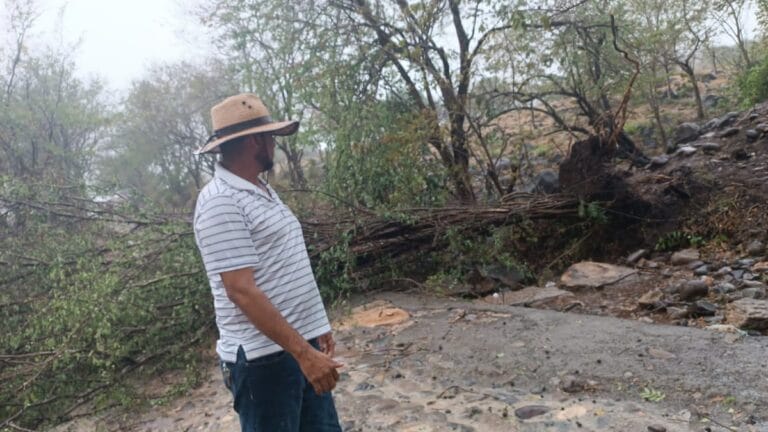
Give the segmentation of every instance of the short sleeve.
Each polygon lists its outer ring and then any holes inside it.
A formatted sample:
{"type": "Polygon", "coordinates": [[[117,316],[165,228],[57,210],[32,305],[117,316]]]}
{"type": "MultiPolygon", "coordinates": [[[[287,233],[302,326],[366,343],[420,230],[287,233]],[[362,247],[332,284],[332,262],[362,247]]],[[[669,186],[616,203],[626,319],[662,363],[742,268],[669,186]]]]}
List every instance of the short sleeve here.
{"type": "Polygon", "coordinates": [[[194,228],[196,239],[206,271],[209,276],[224,272],[257,266],[259,262],[245,216],[231,197],[222,195],[211,198],[199,207],[194,220],[194,228]]]}

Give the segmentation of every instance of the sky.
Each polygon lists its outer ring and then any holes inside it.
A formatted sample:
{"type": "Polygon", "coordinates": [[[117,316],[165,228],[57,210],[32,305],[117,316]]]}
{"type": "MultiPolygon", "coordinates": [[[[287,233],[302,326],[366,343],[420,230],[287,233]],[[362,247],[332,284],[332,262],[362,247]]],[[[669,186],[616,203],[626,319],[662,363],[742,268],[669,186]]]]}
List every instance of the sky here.
{"type": "MultiPolygon", "coordinates": [[[[42,13],[34,31],[46,42],[62,40],[66,45],[80,41],[75,58],[78,69],[84,77],[95,76],[105,81],[108,87],[117,90],[127,90],[132,80],[139,79],[153,62],[188,60],[204,57],[206,51],[211,49],[206,40],[205,30],[190,14],[187,10],[196,0],[36,0],[42,13]]],[[[754,17],[748,17],[751,35],[754,36],[754,17]]],[[[721,37],[721,43],[729,43],[726,39],[721,37]]]]}
{"type": "Polygon", "coordinates": [[[111,89],[128,89],[132,80],[139,79],[152,63],[174,61],[204,56],[200,52],[206,50],[204,28],[196,22],[182,6],[183,0],[37,0],[42,14],[34,30],[42,41],[61,40],[66,44],[80,43],[75,52],[75,60],[80,74],[102,78],[111,89]]]}

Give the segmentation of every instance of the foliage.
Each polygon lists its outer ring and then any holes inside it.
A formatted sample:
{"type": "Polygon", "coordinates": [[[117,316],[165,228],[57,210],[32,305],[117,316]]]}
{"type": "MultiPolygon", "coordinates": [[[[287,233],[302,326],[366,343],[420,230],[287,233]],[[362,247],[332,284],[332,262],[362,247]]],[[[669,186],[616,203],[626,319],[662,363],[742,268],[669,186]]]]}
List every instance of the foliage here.
{"type": "Polygon", "coordinates": [[[650,402],[659,402],[665,399],[666,395],[662,392],[658,390],[648,387],[644,387],[640,394],[643,399],[650,402]]]}
{"type": "Polygon", "coordinates": [[[188,224],[183,218],[167,219],[148,213],[125,218],[120,207],[83,202],[80,207],[38,201],[40,197],[65,195],[66,190],[43,185],[20,184],[5,178],[0,185],[0,206],[16,211],[27,209],[23,226],[14,216],[2,220],[8,234],[0,238],[0,326],[16,331],[4,332],[0,338],[0,350],[3,354],[0,370],[4,385],[0,391],[0,419],[12,419],[16,424],[33,427],[68,418],[83,404],[95,402],[94,408],[130,402],[131,389],[125,380],[129,373],[150,372],[183,366],[194,359],[188,345],[199,340],[210,327],[212,314],[207,283],[188,224]]]}
{"type": "Polygon", "coordinates": [[[768,100],[768,57],[767,57],[748,70],[738,78],[738,84],[740,95],[745,106],[750,106],[763,101],[768,100]]]}
{"type": "Polygon", "coordinates": [[[414,113],[404,106],[398,112],[386,106],[360,106],[354,116],[358,124],[337,128],[335,144],[330,150],[326,163],[326,180],[323,187],[329,194],[340,197],[344,201],[368,208],[389,210],[409,206],[433,206],[441,204],[445,198],[445,174],[441,166],[430,153],[424,142],[423,131],[418,117],[414,118],[414,113]]]}
{"type": "Polygon", "coordinates": [[[703,245],[704,239],[701,237],[692,233],[683,231],[673,231],[664,235],[658,239],[655,245],[655,250],[664,252],[665,251],[672,251],[681,249],[687,247],[697,247],[703,245]]]}
{"type": "Polygon", "coordinates": [[[98,166],[98,179],[101,184],[111,186],[123,195],[129,196],[133,202],[140,203],[148,198],[154,202],[163,202],[168,208],[189,206],[212,172],[215,157],[198,157],[192,153],[205,142],[210,134],[209,107],[237,90],[226,68],[213,62],[196,65],[183,62],[177,64],[157,65],[142,79],[135,81],[122,105],[122,110],[117,118],[109,141],[99,149],[101,155],[98,166]]]}

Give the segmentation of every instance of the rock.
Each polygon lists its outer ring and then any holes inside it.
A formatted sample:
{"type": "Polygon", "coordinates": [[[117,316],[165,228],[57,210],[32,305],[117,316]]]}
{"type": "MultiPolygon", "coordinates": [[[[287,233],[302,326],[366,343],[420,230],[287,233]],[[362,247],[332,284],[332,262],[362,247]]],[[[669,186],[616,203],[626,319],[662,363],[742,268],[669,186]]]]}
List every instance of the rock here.
{"type": "Polygon", "coordinates": [[[546,194],[550,194],[558,192],[560,190],[559,177],[558,173],[552,170],[544,170],[535,176],[534,181],[534,188],[535,192],[546,194]]]}
{"type": "Polygon", "coordinates": [[[744,286],[750,288],[759,288],[768,289],[768,286],[767,286],[762,282],[758,280],[745,280],[743,283],[744,286]]]}
{"type": "Polygon", "coordinates": [[[675,144],[681,144],[693,141],[700,135],[701,129],[698,124],[689,122],[681,123],[677,128],[675,134],[675,144]]]}
{"type": "Polygon", "coordinates": [[[709,268],[707,265],[703,265],[698,267],[694,270],[694,275],[699,276],[703,276],[708,274],[709,272],[709,268]]]}
{"type": "Polygon", "coordinates": [[[739,269],[748,269],[752,267],[755,263],[756,261],[755,259],[747,258],[742,258],[733,263],[733,267],[739,269]]]}
{"type": "Polygon", "coordinates": [[[700,148],[705,152],[710,153],[720,151],[721,147],[721,145],[717,143],[713,142],[708,142],[701,144],[700,148]]]}
{"type": "Polygon", "coordinates": [[[730,112],[725,115],[719,118],[719,122],[716,126],[717,130],[725,127],[731,124],[738,118],[739,114],[738,112],[730,112]]]}
{"type": "Polygon", "coordinates": [[[745,273],[745,270],[741,269],[738,269],[734,270],[730,273],[733,278],[737,280],[738,280],[742,279],[745,273]]]}
{"type": "Polygon", "coordinates": [[[688,156],[689,156],[697,152],[697,148],[692,146],[681,146],[675,153],[675,155],[688,156]]]}
{"type": "Polygon", "coordinates": [[[566,375],[563,379],[560,385],[561,390],[567,393],[577,393],[586,390],[589,386],[586,380],[572,375],[566,375]]]}
{"type": "Polygon", "coordinates": [[[746,151],[745,149],[741,148],[739,149],[735,149],[731,154],[731,158],[735,160],[740,161],[746,160],[750,158],[750,156],[746,151]]]}
{"type": "Polygon", "coordinates": [[[658,289],[653,290],[646,293],[638,300],[638,304],[642,307],[652,307],[658,304],[664,297],[664,293],[658,289]]]}
{"type": "Polygon", "coordinates": [[[732,284],[727,282],[722,282],[711,289],[712,292],[719,295],[731,293],[735,291],[736,291],[736,287],[732,284]]]}
{"type": "Polygon", "coordinates": [[[679,296],[682,301],[688,301],[696,299],[702,297],[706,296],[709,292],[709,288],[705,282],[697,280],[692,280],[684,283],[681,287],[679,292],[679,296]]]}
{"type": "MultiPolygon", "coordinates": [[[[714,129],[719,125],[721,120],[718,118],[713,118],[705,123],[702,127],[702,130],[706,130],[708,131],[714,129]]],[[[712,132],[708,133],[709,134],[712,132]]]]}
{"type": "Polygon", "coordinates": [[[763,254],[765,251],[765,244],[758,240],[753,240],[748,244],[746,248],[746,252],[750,255],[754,256],[763,254]]]}
{"type": "Polygon", "coordinates": [[[762,261],[753,265],[751,268],[752,271],[758,273],[763,273],[768,272],[768,261],[762,261]]]}
{"type": "Polygon", "coordinates": [[[768,123],[759,123],[755,128],[755,130],[761,133],[768,133],[768,123]]]}
{"type": "Polygon", "coordinates": [[[646,351],[650,357],[657,359],[666,360],[675,359],[676,355],[666,351],[660,349],[649,347],[646,351]]]}
{"type": "Polygon", "coordinates": [[[667,313],[671,319],[681,319],[688,318],[692,312],[687,309],[688,308],[671,307],[667,307],[667,313]]]}
{"type": "Polygon", "coordinates": [[[581,287],[595,288],[604,287],[637,275],[637,271],[635,269],[603,263],[586,261],[571,265],[561,277],[561,284],[567,288],[583,288],[581,287]]]}
{"type": "Polygon", "coordinates": [[[522,288],[522,282],[525,278],[525,275],[521,272],[503,265],[491,264],[480,267],[479,271],[482,276],[496,281],[511,288],[516,289],[522,288]]]}
{"type": "Polygon", "coordinates": [[[645,257],[648,253],[649,251],[645,249],[641,249],[629,255],[626,259],[626,263],[629,264],[633,264],[641,258],[645,257]]]}
{"type": "Polygon", "coordinates": [[[699,260],[700,256],[698,249],[685,249],[674,253],[671,258],[670,261],[672,265],[685,265],[689,263],[694,261],[699,260]]]}
{"type": "Polygon", "coordinates": [[[699,267],[706,264],[703,261],[699,260],[694,260],[696,261],[692,261],[686,265],[687,268],[691,270],[694,270],[699,267]]]}
{"type": "Polygon", "coordinates": [[[736,127],[731,127],[722,132],[719,136],[722,138],[725,138],[737,135],[740,131],[740,128],[736,127]]]}
{"type": "Polygon", "coordinates": [[[722,276],[731,272],[732,270],[732,268],[728,266],[724,266],[719,269],[718,270],[715,274],[721,276],[722,276]]]}
{"type": "Polygon", "coordinates": [[[741,298],[758,299],[762,299],[766,297],[766,292],[765,288],[757,287],[749,287],[751,288],[746,288],[740,291],[741,298]]]}
{"type": "Polygon", "coordinates": [[[555,287],[542,287],[532,286],[516,291],[508,291],[497,293],[484,297],[484,301],[493,304],[500,304],[514,306],[531,306],[559,298],[566,297],[573,297],[573,293],[559,289],[555,287]]]}
{"type": "Polygon", "coordinates": [[[666,165],[669,161],[670,160],[668,156],[666,155],[661,155],[651,158],[649,166],[652,167],[658,167],[666,165]]]}
{"type": "Polygon", "coordinates": [[[719,96],[710,94],[710,95],[705,96],[705,97],[702,102],[705,107],[710,109],[716,107],[718,103],[721,98],[719,96]]]}
{"type": "Polygon", "coordinates": [[[750,129],[745,132],[746,137],[748,141],[753,141],[757,140],[760,136],[760,132],[757,132],[759,131],[752,129],[750,129]]]}
{"type": "Polygon", "coordinates": [[[727,322],[739,328],[745,329],[762,330],[768,329],[768,300],[746,299],[740,299],[728,305],[726,309],[726,316],[727,322]]]}
{"type": "Polygon", "coordinates": [[[541,405],[532,405],[519,408],[515,410],[515,416],[522,420],[526,420],[538,416],[545,414],[550,411],[549,407],[541,405]]]}
{"type": "Polygon", "coordinates": [[[667,432],[667,428],[665,426],[657,425],[651,425],[647,427],[648,431],[649,432],[667,432]]]}
{"type": "Polygon", "coordinates": [[[700,316],[714,316],[718,309],[716,305],[711,303],[704,300],[700,300],[694,303],[694,313],[700,316]]]}
{"type": "Polygon", "coordinates": [[[353,391],[358,392],[371,390],[372,389],[376,387],[374,385],[367,382],[361,382],[355,387],[353,391]]]}

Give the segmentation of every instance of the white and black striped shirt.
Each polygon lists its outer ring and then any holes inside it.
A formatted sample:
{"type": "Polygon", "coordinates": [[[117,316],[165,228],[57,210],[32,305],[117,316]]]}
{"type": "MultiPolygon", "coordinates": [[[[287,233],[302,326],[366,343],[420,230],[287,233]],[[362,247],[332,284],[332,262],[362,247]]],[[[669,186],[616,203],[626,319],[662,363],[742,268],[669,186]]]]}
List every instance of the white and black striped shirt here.
{"type": "Polygon", "coordinates": [[[281,347],[262,334],[227,296],[220,274],[224,272],[252,267],[256,284],[286,319],[290,325],[308,340],[331,331],[330,326],[311,267],[300,224],[288,207],[284,205],[272,188],[267,185],[269,195],[255,185],[217,164],[214,179],[203,188],[198,197],[194,219],[195,236],[209,279],[214,301],[216,320],[220,335],[217,345],[217,352],[221,359],[228,362],[235,362],[238,347],[242,345],[248,360],[280,351],[281,347]]]}

